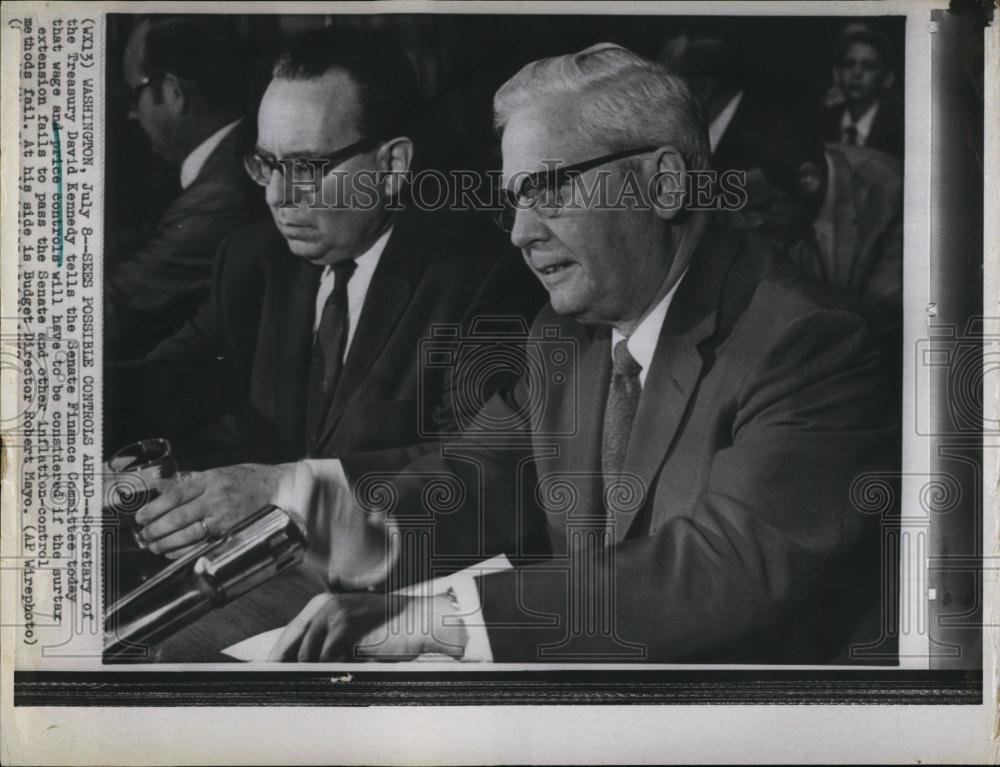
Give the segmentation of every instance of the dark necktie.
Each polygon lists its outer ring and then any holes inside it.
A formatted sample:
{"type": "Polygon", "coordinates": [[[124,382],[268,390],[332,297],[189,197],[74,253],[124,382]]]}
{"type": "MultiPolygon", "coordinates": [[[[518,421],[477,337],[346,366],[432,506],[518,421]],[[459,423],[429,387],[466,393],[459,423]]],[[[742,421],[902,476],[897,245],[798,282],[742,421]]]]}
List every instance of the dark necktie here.
{"type": "Polygon", "coordinates": [[[844,143],[853,146],[858,146],[858,142],[859,136],[858,131],[855,125],[851,124],[844,127],[843,130],[844,143]]]}
{"type": "Polygon", "coordinates": [[[604,418],[602,446],[602,472],[605,486],[622,473],[627,448],[641,393],[641,386],[639,376],[642,367],[631,355],[627,347],[627,342],[624,338],[616,344],[613,354],[613,373],[604,418]]]}
{"type": "Polygon", "coordinates": [[[356,261],[350,260],[333,265],[334,286],[323,307],[321,318],[314,340],[308,381],[306,417],[307,452],[312,454],[323,427],[327,410],[341,372],[348,328],[348,299],[347,288],[348,282],[356,267],[356,261]]]}

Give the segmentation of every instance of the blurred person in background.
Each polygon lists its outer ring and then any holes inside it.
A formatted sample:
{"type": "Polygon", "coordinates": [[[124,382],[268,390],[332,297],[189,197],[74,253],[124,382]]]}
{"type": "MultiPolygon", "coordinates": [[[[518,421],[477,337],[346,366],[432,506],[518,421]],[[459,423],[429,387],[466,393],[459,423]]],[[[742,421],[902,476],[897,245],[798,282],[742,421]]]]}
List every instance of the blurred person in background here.
{"type": "Polygon", "coordinates": [[[236,30],[225,19],[202,16],[164,16],[142,20],[129,37],[123,60],[124,81],[130,95],[129,119],[137,121],[156,154],[178,170],[180,191],[158,221],[153,232],[132,239],[106,258],[110,267],[105,274],[105,357],[110,360],[138,358],[182,326],[209,294],[212,258],[221,240],[231,232],[266,215],[262,192],[246,177],[241,158],[253,146],[253,129],[243,118],[246,95],[247,52],[236,30]]]}
{"type": "Polygon", "coordinates": [[[763,201],[752,222],[760,232],[771,239],[802,269],[837,289],[857,305],[871,321],[882,344],[889,380],[898,382],[901,374],[903,199],[902,172],[899,162],[883,152],[833,143],[824,144],[803,129],[779,137],[765,155],[761,173],[751,173],[750,186],[757,186],[756,198],[763,201]]]}
{"type": "Polygon", "coordinates": [[[832,72],[834,86],[828,94],[819,118],[821,137],[827,141],[880,150],[901,159],[904,151],[904,124],[902,103],[893,89],[895,75],[892,66],[892,54],[890,42],[886,36],[865,23],[853,23],[843,29],[837,42],[836,57],[832,72]]]}
{"type": "Polygon", "coordinates": [[[659,57],[669,70],[683,79],[704,109],[711,152],[712,166],[719,172],[729,169],[748,169],[759,166],[766,148],[787,120],[791,111],[787,105],[747,81],[737,48],[721,37],[682,35],[667,39],[659,57]]]}

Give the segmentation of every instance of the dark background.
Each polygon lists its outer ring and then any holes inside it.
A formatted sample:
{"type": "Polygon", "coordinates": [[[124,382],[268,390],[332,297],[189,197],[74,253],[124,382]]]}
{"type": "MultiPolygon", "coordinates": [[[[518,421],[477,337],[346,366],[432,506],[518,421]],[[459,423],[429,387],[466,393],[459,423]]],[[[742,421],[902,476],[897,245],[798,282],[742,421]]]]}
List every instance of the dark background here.
{"type": "MultiPolygon", "coordinates": [[[[246,113],[254,121],[258,101],[269,80],[271,59],[286,39],[297,32],[327,24],[388,29],[403,46],[416,67],[423,108],[416,117],[417,165],[442,168],[463,167],[478,170],[499,166],[498,142],[492,128],[492,95],[499,86],[525,64],[534,59],[574,52],[598,42],[613,41],[651,58],[658,58],[666,39],[682,33],[723,37],[732,48],[748,86],[776,99],[796,104],[805,116],[812,115],[830,84],[836,34],[848,23],[861,20],[885,33],[892,42],[896,88],[902,94],[904,21],[903,17],[700,17],[573,15],[486,15],[394,14],[357,16],[232,16],[234,22],[257,56],[251,65],[246,113]]],[[[106,126],[107,133],[106,224],[109,233],[154,223],[167,202],[178,192],[177,169],[167,167],[153,155],[137,123],[126,121],[127,93],[122,82],[121,59],[127,38],[142,16],[113,14],[107,15],[108,76],[106,126]]]]}

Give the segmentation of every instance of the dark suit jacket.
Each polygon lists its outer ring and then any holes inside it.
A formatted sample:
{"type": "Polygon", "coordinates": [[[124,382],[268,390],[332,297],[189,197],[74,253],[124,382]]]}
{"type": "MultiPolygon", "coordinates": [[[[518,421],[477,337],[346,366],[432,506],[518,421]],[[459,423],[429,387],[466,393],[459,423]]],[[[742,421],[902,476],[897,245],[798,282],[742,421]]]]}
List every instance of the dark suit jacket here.
{"type": "Polygon", "coordinates": [[[154,234],[105,276],[105,359],[136,359],[182,326],[208,297],[214,253],[224,237],[236,229],[267,216],[263,190],[251,182],[242,166],[242,155],[253,146],[253,128],[244,120],[227,135],[209,156],[194,182],[173,201],[161,218],[154,234]]]}
{"type": "MultiPolygon", "coordinates": [[[[315,298],[322,269],[292,254],[271,221],[236,232],[219,249],[210,301],[173,337],[163,341],[143,362],[111,366],[106,387],[106,443],[109,449],[152,433],[179,440],[227,413],[234,428],[234,451],[222,460],[274,462],[299,459],[306,454],[305,394],[311,349],[315,298]]],[[[400,214],[371,281],[359,321],[314,456],[360,455],[355,462],[365,466],[364,454],[374,451],[376,463],[405,463],[406,450],[395,459],[378,451],[419,444],[423,429],[432,429],[434,408],[441,398],[445,366],[421,364],[422,343],[436,323],[459,324],[487,273],[501,255],[511,256],[507,241],[491,223],[474,216],[445,216],[408,210],[400,214]]]]}
{"type": "MultiPolygon", "coordinates": [[[[886,94],[881,100],[865,144],[865,148],[883,151],[901,160],[904,154],[904,114],[902,102],[892,94],[886,94]]],[[[842,142],[841,122],[845,106],[826,107],[820,114],[819,121],[822,140],[834,143],[842,142]]]]}
{"type": "Polygon", "coordinates": [[[856,483],[865,473],[893,467],[897,434],[885,420],[885,386],[877,353],[864,320],[843,308],[824,286],[804,278],[745,231],[718,228],[707,230],[668,313],[644,386],[627,455],[623,483],[604,497],[600,465],[602,420],[610,377],[610,331],[586,326],[544,310],[535,323],[539,365],[546,375],[526,376],[510,391],[494,397],[481,416],[482,425],[504,424],[494,438],[466,437],[415,463],[396,480],[394,512],[401,531],[427,543],[402,549],[425,553],[426,565],[405,556],[396,578],[433,576],[503,551],[517,563],[515,570],[478,579],[491,646],[496,661],[831,662],[880,596],[878,516],[856,510],[856,483]]]}
{"type": "Polygon", "coordinates": [[[792,109],[786,105],[751,91],[746,91],[712,155],[712,166],[719,172],[732,169],[748,170],[760,166],[767,152],[778,134],[788,126],[792,117],[792,109]]]}

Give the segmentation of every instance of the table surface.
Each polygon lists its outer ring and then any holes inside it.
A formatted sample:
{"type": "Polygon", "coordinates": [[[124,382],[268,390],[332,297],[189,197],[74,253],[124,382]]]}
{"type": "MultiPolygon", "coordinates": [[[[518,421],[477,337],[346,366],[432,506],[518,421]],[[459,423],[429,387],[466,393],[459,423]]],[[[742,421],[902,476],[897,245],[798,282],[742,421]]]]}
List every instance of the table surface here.
{"type": "Polygon", "coordinates": [[[317,573],[306,565],[299,565],[228,604],[216,609],[159,643],[154,649],[154,662],[167,663],[212,662],[240,662],[220,652],[225,648],[259,633],[284,626],[295,617],[313,596],[326,590],[325,584],[317,573]]]}

